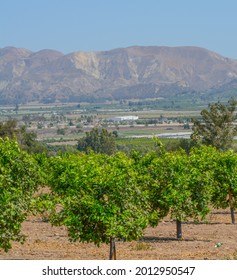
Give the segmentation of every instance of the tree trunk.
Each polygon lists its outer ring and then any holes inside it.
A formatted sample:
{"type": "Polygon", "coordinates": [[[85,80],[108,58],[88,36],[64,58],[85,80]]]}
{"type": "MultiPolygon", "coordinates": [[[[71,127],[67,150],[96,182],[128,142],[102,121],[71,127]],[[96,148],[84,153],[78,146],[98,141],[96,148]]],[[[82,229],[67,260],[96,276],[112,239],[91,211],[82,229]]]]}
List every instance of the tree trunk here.
{"type": "Polygon", "coordinates": [[[116,247],[114,238],[111,237],[110,240],[110,249],[109,260],[114,260],[112,259],[116,260],[116,247]]]}
{"type": "Polygon", "coordinates": [[[229,203],[230,207],[231,215],[232,224],[235,224],[235,220],[234,209],[233,204],[234,206],[233,196],[230,190],[229,189],[228,195],[229,193],[229,203]]]}
{"type": "Polygon", "coordinates": [[[180,220],[176,220],[176,224],[177,234],[177,239],[181,239],[182,237],[182,224],[180,220]]]}
{"type": "Polygon", "coordinates": [[[235,220],[234,207],[230,207],[231,215],[232,224],[235,224],[235,220]]]}

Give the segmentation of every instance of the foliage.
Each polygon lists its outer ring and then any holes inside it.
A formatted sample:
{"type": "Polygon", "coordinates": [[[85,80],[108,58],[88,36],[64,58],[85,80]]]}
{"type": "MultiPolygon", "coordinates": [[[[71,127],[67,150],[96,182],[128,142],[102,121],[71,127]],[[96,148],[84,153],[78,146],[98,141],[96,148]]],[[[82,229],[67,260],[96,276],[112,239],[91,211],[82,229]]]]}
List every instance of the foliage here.
{"type": "Polygon", "coordinates": [[[209,104],[208,109],[202,110],[201,113],[202,120],[196,120],[198,119],[193,120],[193,133],[191,137],[196,143],[202,142],[200,143],[207,145],[211,145],[221,150],[225,150],[231,147],[234,137],[237,133],[237,126],[232,124],[235,119],[235,112],[237,101],[233,99],[229,99],[227,106],[219,102],[213,104],[209,104]]]}
{"type": "Polygon", "coordinates": [[[214,207],[219,208],[225,208],[229,207],[232,211],[232,223],[235,223],[234,214],[234,210],[237,206],[237,154],[230,150],[224,153],[220,152],[217,159],[215,163],[214,174],[214,186],[212,196],[212,202],[214,207]]]}
{"type": "Polygon", "coordinates": [[[37,134],[34,132],[29,132],[27,131],[25,125],[18,130],[17,136],[18,142],[22,149],[28,152],[33,154],[46,152],[47,150],[45,146],[38,141],[37,140],[37,134]]]}
{"type": "Polygon", "coordinates": [[[189,190],[191,191],[191,198],[194,208],[194,215],[191,216],[198,221],[199,218],[204,219],[206,215],[210,212],[210,204],[213,187],[214,181],[214,169],[218,155],[218,151],[213,147],[202,146],[199,148],[195,147],[191,149],[190,153],[188,157],[188,169],[187,177],[189,190]]]}
{"type": "Polygon", "coordinates": [[[146,181],[149,182],[148,186],[150,194],[150,201],[153,211],[157,211],[157,219],[151,220],[151,225],[155,225],[165,216],[170,212],[171,218],[175,219],[178,221],[186,221],[190,218],[194,218],[196,220],[204,218],[209,211],[209,205],[211,193],[210,186],[212,182],[212,178],[211,168],[207,167],[212,160],[211,156],[213,152],[212,148],[204,147],[200,149],[193,149],[188,156],[184,151],[174,152],[167,152],[163,150],[160,156],[153,159],[149,167],[149,175],[146,181]]]}
{"type": "MultiPolygon", "coordinates": [[[[181,149],[184,150],[188,155],[192,148],[196,146],[194,142],[192,139],[188,139],[183,138],[179,139],[166,139],[167,141],[165,143],[165,149],[170,152],[173,151],[177,151],[181,149]]],[[[163,140],[162,142],[164,142],[163,140]]]]}
{"type": "MultiPolygon", "coordinates": [[[[157,149],[157,145],[154,143],[154,139],[152,138],[140,137],[142,138],[134,138],[130,137],[132,138],[118,138],[116,139],[117,149],[124,152],[129,155],[133,150],[135,150],[144,155],[148,153],[157,149]]],[[[163,145],[165,150],[169,152],[173,151],[177,151],[181,149],[185,150],[187,154],[188,153],[189,153],[191,149],[195,146],[195,143],[190,139],[181,139],[163,138],[158,139],[160,140],[163,145]]]]}
{"type": "Polygon", "coordinates": [[[115,139],[114,135],[103,128],[102,129],[94,128],[89,132],[86,132],[86,136],[78,140],[78,144],[77,147],[79,151],[82,151],[87,152],[91,150],[97,153],[103,153],[108,154],[110,155],[115,153],[116,152],[116,148],[115,139]]]}
{"type": "Polygon", "coordinates": [[[187,159],[185,154],[175,153],[165,153],[165,155],[155,158],[152,163],[150,167],[150,174],[151,178],[150,185],[150,190],[151,194],[150,196],[152,205],[154,210],[157,209],[159,213],[163,213],[162,217],[167,215],[171,210],[172,217],[177,219],[184,220],[185,218],[185,213],[190,212],[184,210],[189,204],[187,200],[189,195],[189,191],[186,184],[185,185],[187,166],[187,159]]]}
{"type": "MultiPolygon", "coordinates": [[[[148,198],[149,205],[148,209],[149,211],[148,215],[149,223],[154,226],[158,224],[161,219],[167,215],[169,211],[163,204],[163,191],[162,186],[156,193],[153,188],[156,179],[152,175],[157,176],[153,172],[152,166],[154,161],[157,160],[157,152],[152,151],[144,155],[135,150],[133,150],[129,156],[134,160],[135,167],[138,173],[137,178],[138,183],[141,187],[143,192],[145,193],[148,198]]],[[[159,170],[159,175],[161,171],[163,170],[159,170]]]]}
{"type": "Polygon", "coordinates": [[[54,225],[63,224],[67,227],[70,241],[92,242],[98,245],[111,242],[111,239],[118,238],[129,241],[140,238],[143,230],[147,225],[147,202],[146,197],[137,184],[137,179],[138,173],[133,167],[133,161],[121,152],[111,156],[103,154],[88,153],[90,154],[72,155],[64,155],[52,158],[50,162],[51,168],[49,183],[52,189],[54,197],[61,197],[61,211],[55,213],[52,222],[54,225]]]}
{"type": "Polygon", "coordinates": [[[65,135],[66,131],[65,132],[65,128],[58,128],[57,130],[57,134],[60,135],[65,135]]]}
{"type": "Polygon", "coordinates": [[[18,144],[15,140],[10,140],[6,137],[4,140],[0,138],[0,203],[1,207],[0,218],[0,247],[6,251],[10,250],[12,241],[17,241],[24,242],[24,237],[21,233],[21,224],[26,219],[31,203],[32,195],[40,183],[41,182],[37,162],[29,155],[26,152],[22,151],[18,144]]]}
{"type": "Polygon", "coordinates": [[[17,121],[13,119],[10,119],[4,123],[0,121],[0,137],[3,138],[7,137],[13,140],[16,136],[18,142],[22,149],[28,151],[26,152],[35,153],[40,153],[46,151],[45,147],[37,141],[37,134],[33,132],[28,132],[27,133],[25,125],[19,128],[17,126],[17,121]]]}
{"type": "Polygon", "coordinates": [[[54,145],[46,144],[45,142],[45,146],[47,150],[47,154],[52,156],[55,155],[56,155],[64,153],[79,153],[79,152],[76,147],[77,146],[63,144],[63,141],[61,145],[54,145]]]}
{"type": "Polygon", "coordinates": [[[151,138],[134,138],[130,137],[132,138],[116,138],[116,142],[117,148],[118,150],[123,152],[129,155],[135,150],[144,155],[149,152],[149,151],[154,150],[154,143],[151,138]]]}
{"type": "Polygon", "coordinates": [[[0,122],[0,137],[3,138],[7,137],[11,139],[13,139],[18,132],[17,127],[17,121],[13,119],[11,119],[5,122],[6,123],[0,122]]]}

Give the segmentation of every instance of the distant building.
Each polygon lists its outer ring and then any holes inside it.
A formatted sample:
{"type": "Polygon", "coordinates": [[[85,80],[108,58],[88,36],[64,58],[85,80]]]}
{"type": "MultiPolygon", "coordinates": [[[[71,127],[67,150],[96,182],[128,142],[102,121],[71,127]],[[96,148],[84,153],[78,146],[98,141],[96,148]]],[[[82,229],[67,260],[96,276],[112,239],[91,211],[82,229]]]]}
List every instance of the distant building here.
{"type": "Polygon", "coordinates": [[[116,122],[129,121],[133,121],[138,120],[138,116],[117,116],[119,117],[114,117],[107,120],[109,121],[116,122]]]}

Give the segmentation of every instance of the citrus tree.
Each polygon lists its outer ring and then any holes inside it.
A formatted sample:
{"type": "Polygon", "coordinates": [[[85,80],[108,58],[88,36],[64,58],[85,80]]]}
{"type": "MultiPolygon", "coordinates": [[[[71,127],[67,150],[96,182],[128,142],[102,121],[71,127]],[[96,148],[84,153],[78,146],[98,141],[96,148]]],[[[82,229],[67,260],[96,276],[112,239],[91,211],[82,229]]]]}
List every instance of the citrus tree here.
{"type": "Polygon", "coordinates": [[[171,213],[172,218],[176,218],[177,228],[177,237],[181,239],[181,234],[180,230],[181,222],[184,218],[184,213],[186,213],[185,208],[188,207],[187,200],[188,197],[187,188],[185,184],[186,166],[186,154],[179,155],[176,153],[167,153],[166,153],[158,157],[153,160],[150,166],[150,173],[149,188],[151,208],[155,211],[157,211],[157,215],[152,217],[156,217],[152,221],[151,225],[155,226],[163,217],[171,213]]]}
{"type": "Polygon", "coordinates": [[[11,247],[11,241],[17,241],[22,242],[25,240],[25,236],[21,234],[21,224],[26,218],[30,209],[31,202],[33,193],[34,193],[41,182],[37,163],[34,159],[20,148],[17,141],[6,138],[4,140],[0,137],[0,205],[1,209],[0,214],[0,248],[4,249],[7,252],[11,247]]]}
{"type": "MultiPolygon", "coordinates": [[[[137,173],[137,181],[142,190],[146,195],[148,199],[149,203],[148,211],[148,217],[150,225],[157,225],[162,218],[167,215],[167,211],[158,203],[162,200],[157,199],[157,192],[154,196],[151,186],[156,183],[154,183],[154,179],[152,175],[157,176],[156,171],[154,175],[151,170],[152,166],[153,160],[157,158],[157,156],[156,152],[152,151],[144,155],[136,150],[132,150],[130,154],[130,156],[134,161],[134,165],[136,169],[137,173]]],[[[163,197],[162,196],[162,190],[160,187],[159,192],[159,198],[163,197]]]]}
{"type": "Polygon", "coordinates": [[[212,196],[212,202],[214,207],[219,208],[225,208],[230,207],[231,213],[231,218],[233,225],[235,222],[235,218],[234,211],[237,206],[237,155],[231,150],[223,152],[220,152],[218,157],[216,163],[214,170],[214,186],[212,196]]]}
{"type": "Polygon", "coordinates": [[[194,205],[194,209],[193,218],[198,220],[199,218],[203,220],[210,211],[211,198],[213,190],[214,180],[215,177],[214,170],[219,153],[215,147],[207,146],[202,146],[199,148],[195,148],[197,147],[192,148],[188,157],[188,162],[189,160],[188,167],[189,169],[187,179],[189,188],[191,192],[191,199],[194,205]]]}
{"type": "Polygon", "coordinates": [[[137,173],[133,165],[133,160],[122,153],[118,153],[112,156],[101,154],[90,153],[88,154],[66,155],[52,158],[50,162],[51,168],[49,179],[49,183],[52,189],[53,197],[57,197],[60,201],[54,214],[51,218],[52,225],[64,225],[68,228],[68,233],[70,241],[92,242],[98,246],[102,243],[110,243],[110,250],[109,259],[116,258],[115,240],[120,239],[129,241],[140,238],[148,223],[147,215],[147,202],[146,197],[137,184],[137,173]]]}
{"type": "Polygon", "coordinates": [[[207,159],[210,157],[208,149],[213,149],[211,148],[205,147],[199,150],[195,149],[191,151],[190,155],[186,155],[185,151],[173,152],[163,152],[162,155],[154,159],[150,167],[150,173],[151,179],[149,187],[150,193],[150,200],[153,210],[157,209],[161,216],[157,216],[159,219],[154,220],[154,225],[163,217],[169,213],[170,213],[172,219],[176,219],[176,228],[177,238],[182,238],[182,221],[187,221],[190,217],[196,220],[203,219],[209,211],[209,206],[211,191],[209,186],[210,186],[212,179],[211,169],[207,168],[208,163],[207,159]]]}

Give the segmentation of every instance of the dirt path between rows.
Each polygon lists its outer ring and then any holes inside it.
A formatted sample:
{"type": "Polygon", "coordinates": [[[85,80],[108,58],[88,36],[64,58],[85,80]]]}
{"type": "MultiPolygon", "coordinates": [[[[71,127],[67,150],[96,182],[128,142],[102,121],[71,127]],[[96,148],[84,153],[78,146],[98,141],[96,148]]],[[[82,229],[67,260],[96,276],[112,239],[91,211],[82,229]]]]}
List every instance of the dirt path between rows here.
{"type": "MultiPolygon", "coordinates": [[[[224,210],[214,211],[208,216],[208,222],[196,224],[191,222],[183,224],[183,240],[176,240],[176,226],[175,221],[166,219],[154,228],[146,228],[143,239],[138,241],[129,242],[117,241],[117,259],[142,260],[180,260],[184,259],[189,260],[201,260],[206,259],[213,260],[217,259],[221,260],[232,259],[237,259],[237,225],[230,224],[230,215],[228,211],[224,210]],[[215,245],[219,243],[220,247],[215,245]]],[[[12,248],[7,254],[0,250],[0,259],[12,259],[47,260],[52,259],[57,260],[61,259],[82,260],[107,260],[109,253],[109,245],[103,245],[99,248],[93,244],[71,243],[68,241],[66,228],[62,227],[54,227],[38,218],[32,217],[23,223],[22,232],[28,236],[26,242],[22,245],[18,243],[14,243],[12,248]]]]}

